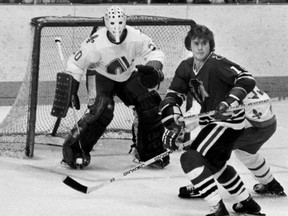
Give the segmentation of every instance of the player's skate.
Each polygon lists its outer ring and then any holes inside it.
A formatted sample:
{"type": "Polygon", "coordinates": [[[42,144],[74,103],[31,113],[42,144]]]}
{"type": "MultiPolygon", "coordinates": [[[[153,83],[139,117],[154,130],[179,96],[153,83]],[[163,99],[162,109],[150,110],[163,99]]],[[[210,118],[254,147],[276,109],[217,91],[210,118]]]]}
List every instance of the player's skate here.
{"type": "Polygon", "coordinates": [[[180,188],[179,191],[178,197],[179,196],[181,198],[202,198],[203,196],[199,193],[197,189],[194,188],[192,184],[185,186],[180,188]]]}
{"type": "Polygon", "coordinates": [[[211,213],[205,216],[229,216],[229,213],[226,208],[222,200],[215,206],[211,207],[211,213]]]}
{"type": "Polygon", "coordinates": [[[266,195],[284,196],[287,196],[284,191],[283,187],[280,184],[276,179],[273,179],[271,182],[266,185],[259,183],[260,184],[255,184],[253,188],[254,191],[259,194],[266,195]]]}
{"type": "Polygon", "coordinates": [[[261,213],[260,212],[261,208],[257,202],[250,196],[245,200],[235,204],[232,206],[233,210],[237,213],[245,213],[247,215],[254,215],[265,216],[265,214],[261,213]]]}

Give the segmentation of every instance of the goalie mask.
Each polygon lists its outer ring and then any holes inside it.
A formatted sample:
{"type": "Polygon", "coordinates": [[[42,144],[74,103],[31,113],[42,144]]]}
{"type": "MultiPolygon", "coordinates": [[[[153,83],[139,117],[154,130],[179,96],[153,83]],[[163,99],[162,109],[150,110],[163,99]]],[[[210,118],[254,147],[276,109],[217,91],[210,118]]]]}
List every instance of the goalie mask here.
{"type": "Polygon", "coordinates": [[[104,22],[107,29],[111,34],[114,38],[115,42],[118,43],[120,42],[120,38],[126,26],[126,15],[124,11],[124,10],[117,6],[113,6],[109,8],[108,8],[106,12],[105,11],[104,22]]]}

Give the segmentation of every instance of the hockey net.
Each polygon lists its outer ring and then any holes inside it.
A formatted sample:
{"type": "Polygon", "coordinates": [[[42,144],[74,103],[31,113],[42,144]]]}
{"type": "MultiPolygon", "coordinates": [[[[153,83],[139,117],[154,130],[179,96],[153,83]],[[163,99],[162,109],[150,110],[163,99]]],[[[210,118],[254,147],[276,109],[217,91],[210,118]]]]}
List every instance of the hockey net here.
{"type": "MultiPolygon", "coordinates": [[[[73,126],[75,122],[73,115],[73,110],[69,109],[67,116],[62,119],[58,119],[50,115],[55,93],[56,79],[56,73],[64,70],[64,65],[60,58],[56,43],[54,38],[61,38],[61,47],[65,60],[78,49],[81,43],[92,31],[103,26],[103,22],[102,18],[71,17],[36,17],[31,20],[31,39],[30,59],[28,65],[26,74],[16,99],[9,113],[0,125],[0,154],[4,152],[25,152],[27,156],[32,157],[35,143],[54,143],[53,138],[65,135],[73,126]]],[[[142,30],[153,39],[155,43],[166,55],[166,62],[164,66],[164,72],[167,78],[159,90],[160,95],[163,95],[168,86],[169,81],[178,65],[188,54],[184,46],[184,39],[187,33],[195,24],[194,20],[189,20],[172,18],[151,16],[130,16],[126,23],[142,30]]],[[[133,119],[133,112],[115,97],[115,106],[114,119],[108,127],[103,137],[110,138],[126,138],[130,136],[131,126],[133,119]]],[[[87,98],[85,81],[85,77],[80,85],[79,94],[81,102],[81,108],[77,113],[78,120],[87,110],[87,98]]]]}

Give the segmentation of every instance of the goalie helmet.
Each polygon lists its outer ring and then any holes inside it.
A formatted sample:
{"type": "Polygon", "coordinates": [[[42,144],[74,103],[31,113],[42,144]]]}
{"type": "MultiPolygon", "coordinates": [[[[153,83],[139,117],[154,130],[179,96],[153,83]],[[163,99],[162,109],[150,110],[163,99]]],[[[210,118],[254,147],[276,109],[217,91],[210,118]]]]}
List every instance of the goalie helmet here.
{"type": "Polygon", "coordinates": [[[116,43],[118,43],[120,42],[120,38],[126,26],[126,15],[124,11],[124,10],[117,6],[111,6],[110,9],[109,7],[105,13],[104,20],[105,25],[107,29],[114,37],[116,43]]]}

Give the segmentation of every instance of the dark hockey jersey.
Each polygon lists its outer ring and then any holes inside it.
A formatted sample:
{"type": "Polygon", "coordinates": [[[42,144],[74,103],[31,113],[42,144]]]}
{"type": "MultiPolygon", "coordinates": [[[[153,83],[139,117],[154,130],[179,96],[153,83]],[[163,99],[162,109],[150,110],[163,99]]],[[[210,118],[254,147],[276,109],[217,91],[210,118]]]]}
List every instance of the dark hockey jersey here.
{"type": "MultiPolygon", "coordinates": [[[[200,81],[202,81],[205,89],[209,96],[205,98],[205,99],[201,105],[201,112],[206,112],[215,110],[216,106],[227,97],[232,89],[238,88],[244,90],[247,94],[252,91],[255,85],[255,81],[252,75],[247,70],[223,57],[216,54],[212,53],[197,73],[193,72],[193,57],[187,59],[181,62],[176,71],[168,91],[169,94],[174,94],[183,99],[183,95],[187,95],[190,90],[189,84],[190,80],[196,78],[200,81]]],[[[242,127],[245,116],[244,110],[240,110],[232,113],[232,117],[221,123],[220,124],[237,129],[242,127]]],[[[199,125],[204,125],[216,121],[213,116],[200,118],[199,125]]]]}

